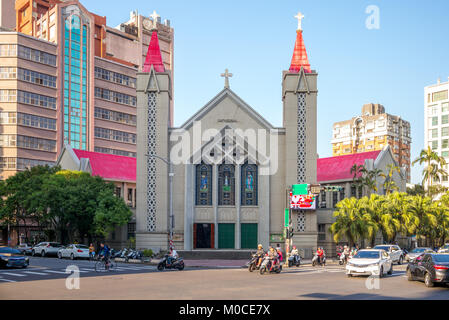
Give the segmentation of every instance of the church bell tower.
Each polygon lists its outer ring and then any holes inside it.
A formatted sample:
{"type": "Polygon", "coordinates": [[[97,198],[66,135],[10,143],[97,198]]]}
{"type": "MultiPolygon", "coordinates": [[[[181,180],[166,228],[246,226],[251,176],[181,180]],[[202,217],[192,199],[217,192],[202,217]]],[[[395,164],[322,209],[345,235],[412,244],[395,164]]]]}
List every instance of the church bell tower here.
{"type": "Polygon", "coordinates": [[[169,161],[169,132],[171,115],[170,106],[172,97],[171,78],[171,73],[165,69],[162,59],[156,26],[155,18],[154,27],[145,62],[142,72],[137,74],[137,173],[137,207],[136,216],[137,222],[136,239],[138,248],[160,248],[166,250],[168,246],[168,234],[169,190],[168,181],[169,167],[162,159],[169,161]]]}

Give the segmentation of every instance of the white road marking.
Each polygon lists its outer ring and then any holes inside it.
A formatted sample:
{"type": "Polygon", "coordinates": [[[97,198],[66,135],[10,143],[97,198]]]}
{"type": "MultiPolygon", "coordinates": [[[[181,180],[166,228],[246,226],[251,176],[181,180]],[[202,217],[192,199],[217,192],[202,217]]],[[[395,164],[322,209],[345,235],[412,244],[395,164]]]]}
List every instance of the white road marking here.
{"type": "Polygon", "coordinates": [[[5,279],[1,279],[0,277],[0,281],[9,282],[17,282],[17,281],[5,279]]]}
{"type": "Polygon", "coordinates": [[[68,273],[60,271],[52,270],[44,270],[45,272],[59,274],[68,274],[68,273]]]}
{"type": "Polygon", "coordinates": [[[25,277],[26,275],[15,273],[14,273],[5,272],[1,274],[4,274],[18,277],[25,277]]]}
{"type": "Polygon", "coordinates": [[[40,275],[49,275],[46,273],[37,272],[31,271],[25,271],[23,272],[27,274],[40,275]]]}

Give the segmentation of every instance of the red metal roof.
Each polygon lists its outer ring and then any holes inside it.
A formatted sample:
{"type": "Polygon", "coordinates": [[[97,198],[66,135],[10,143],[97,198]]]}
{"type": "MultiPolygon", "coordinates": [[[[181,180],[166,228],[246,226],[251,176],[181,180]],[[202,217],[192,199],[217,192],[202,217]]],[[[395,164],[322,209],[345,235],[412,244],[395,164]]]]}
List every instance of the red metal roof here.
{"type": "Polygon", "coordinates": [[[136,158],[93,152],[86,151],[73,149],[74,152],[79,159],[84,158],[88,158],[92,169],[92,176],[99,176],[107,180],[119,181],[136,182],[136,158]]]}
{"type": "Polygon", "coordinates": [[[301,69],[301,67],[303,67],[305,72],[307,73],[311,73],[311,67],[308,58],[307,54],[306,49],[302,35],[302,30],[297,30],[297,36],[294,51],[292,60],[291,65],[289,71],[292,73],[299,73],[301,69]]]}
{"type": "Polygon", "coordinates": [[[376,160],[379,155],[381,151],[375,151],[341,156],[326,158],[322,158],[317,160],[317,177],[318,183],[327,181],[346,180],[351,180],[353,176],[350,171],[354,164],[361,165],[365,165],[365,160],[370,159],[376,160]]]}
{"type": "Polygon", "coordinates": [[[153,31],[148,50],[145,62],[143,68],[143,72],[150,72],[151,70],[151,66],[153,66],[156,72],[165,72],[165,68],[163,62],[160,49],[158,37],[156,31],[153,31]]]}

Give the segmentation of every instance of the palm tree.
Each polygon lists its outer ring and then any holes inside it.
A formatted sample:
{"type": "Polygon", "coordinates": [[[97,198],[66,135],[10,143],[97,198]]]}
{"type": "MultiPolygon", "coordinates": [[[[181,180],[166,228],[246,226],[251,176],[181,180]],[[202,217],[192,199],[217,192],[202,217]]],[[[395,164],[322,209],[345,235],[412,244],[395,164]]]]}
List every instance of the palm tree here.
{"type": "Polygon", "coordinates": [[[367,187],[369,194],[371,194],[371,191],[378,192],[377,181],[379,177],[385,178],[385,175],[382,170],[376,168],[372,170],[363,169],[364,175],[364,182],[366,187],[367,187]]]}
{"type": "Polygon", "coordinates": [[[443,246],[445,243],[447,238],[449,238],[449,194],[444,194],[439,203],[437,210],[435,210],[435,216],[437,224],[436,231],[436,238],[440,240],[439,246],[443,246]]]}
{"type": "Polygon", "coordinates": [[[360,200],[360,204],[361,212],[363,212],[363,216],[365,220],[368,225],[368,238],[370,241],[371,247],[375,246],[376,237],[380,229],[380,225],[383,207],[384,198],[376,194],[371,194],[370,197],[364,197],[360,200]]]}
{"type": "Polygon", "coordinates": [[[443,168],[446,164],[445,159],[432,150],[430,146],[428,146],[427,150],[425,149],[422,150],[419,157],[413,161],[412,165],[419,163],[420,165],[427,164],[423,171],[423,185],[429,188],[433,186],[434,181],[440,182],[440,176],[447,176],[448,174],[443,168]]]}
{"type": "Polygon", "coordinates": [[[387,166],[387,174],[385,175],[385,179],[383,185],[384,191],[385,189],[385,194],[388,195],[392,192],[400,190],[393,178],[393,176],[395,172],[399,174],[401,173],[400,169],[399,167],[394,165],[395,164],[390,164],[388,165],[387,166]]]}
{"type": "Polygon", "coordinates": [[[363,214],[361,210],[359,200],[355,198],[347,198],[336,204],[337,211],[334,212],[334,217],[336,217],[336,221],[329,229],[334,236],[334,241],[339,243],[341,239],[345,238],[349,241],[349,245],[353,246],[358,240],[362,240],[371,235],[373,230],[368,216],[363,214]]]}
{"type": "Polygon", "coordinates": [[[415,216],[418,220],[418,226],[416,229],[416,233],[418,240],[422,237],[424,237],[426,241],[430,236],[432,228],[436,227],[437,221],[434,214],[435,206],[432,202],[432,199],[428,197],[417,196],[413,196],[408,198],[410,199],[407,206],[409,212],[415,216]]]}

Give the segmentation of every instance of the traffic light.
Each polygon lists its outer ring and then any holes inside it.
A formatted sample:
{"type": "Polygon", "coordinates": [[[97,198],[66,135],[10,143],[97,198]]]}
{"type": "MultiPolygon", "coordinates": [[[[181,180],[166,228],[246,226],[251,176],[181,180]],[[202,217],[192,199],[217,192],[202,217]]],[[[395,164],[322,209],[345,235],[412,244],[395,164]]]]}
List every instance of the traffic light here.
{"type": "Polygon", "coordinates": [[[289,234],[289,239],[292,239],[294,235],[294,231],[292,230],[290,230],[288,236],[289,234]]]}

